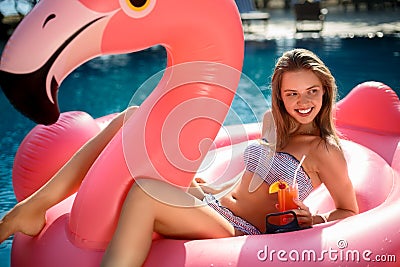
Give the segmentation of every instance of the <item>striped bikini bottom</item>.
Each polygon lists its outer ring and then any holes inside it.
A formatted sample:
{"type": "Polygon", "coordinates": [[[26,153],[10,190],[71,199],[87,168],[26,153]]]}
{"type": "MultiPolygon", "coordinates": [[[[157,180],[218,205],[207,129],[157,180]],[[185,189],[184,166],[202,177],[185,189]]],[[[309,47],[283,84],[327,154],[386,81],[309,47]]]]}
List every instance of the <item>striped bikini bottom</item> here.
{"type": "Polygon", "coordinates": [[[220,202],[216,199],[214,195],[210,194],[205,194],[203,201],[205,203],[209,206],[211,207],[224,217],[225,219],[229,221],[232,226],[236,229],[242,232],[247,235],[255,235],[262,234],[255,226],[238,216],[234,215],[232,211],[225,207],[221,206],[220,202]]]}

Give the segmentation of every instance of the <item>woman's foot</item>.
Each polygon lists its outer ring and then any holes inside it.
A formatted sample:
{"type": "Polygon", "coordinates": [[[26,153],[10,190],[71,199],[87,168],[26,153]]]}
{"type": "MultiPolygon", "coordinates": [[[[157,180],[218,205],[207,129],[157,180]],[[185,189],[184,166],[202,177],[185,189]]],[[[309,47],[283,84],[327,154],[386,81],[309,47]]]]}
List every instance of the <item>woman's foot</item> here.
{"type": "Polygon", "coordinates": [[[28,202],[20,202],[3,217],[0,221],[0,243],[7,239],[10,236],[17,232],[21,232],[27,235],[31,236],[35,236],[40,233],[44,226],[46,221],[45,216],[45,211],[39,210],[30,203],[28,202]]]}

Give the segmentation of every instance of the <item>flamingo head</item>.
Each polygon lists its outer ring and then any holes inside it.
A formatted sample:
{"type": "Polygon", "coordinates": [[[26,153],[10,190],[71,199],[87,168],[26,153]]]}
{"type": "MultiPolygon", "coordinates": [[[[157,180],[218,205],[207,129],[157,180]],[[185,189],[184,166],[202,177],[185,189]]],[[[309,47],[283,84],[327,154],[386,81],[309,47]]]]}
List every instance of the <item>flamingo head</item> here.
{"type": "Polygon", "coordinates": [[[230,56],[213,53],[211,48],[223,46],[230,47],[225,53],[243,53],[242,35],[239,15],[233,0],[193,0],[189,1],[173,0],[77,0],[65,1],[43,0],[28,14],[17,28],[4,49],[0,64],[0,86],[7,97],[17,110],[37,123],[49,125],[56,122],[60,114],[57,97],[59,86],[66,76],[83,63],[97,56],[108,54],[128,53],[145,49],[155,45],[163,45],[168,50],[168,65],[191,61],[208,61],[224,63],[240,70],[242,62],[231,62],[220,58],[230,58],[230,56]],[[233,13],[232,19],[221,19],[221,14],[233,13]],[[211,47],[210,51],[206,54],[198,52],[211,47]],[[221,32],[234,31],[226,36],[221,36],[221,32]],[[229,36],[235,36],[233,41],[229,36]]]}

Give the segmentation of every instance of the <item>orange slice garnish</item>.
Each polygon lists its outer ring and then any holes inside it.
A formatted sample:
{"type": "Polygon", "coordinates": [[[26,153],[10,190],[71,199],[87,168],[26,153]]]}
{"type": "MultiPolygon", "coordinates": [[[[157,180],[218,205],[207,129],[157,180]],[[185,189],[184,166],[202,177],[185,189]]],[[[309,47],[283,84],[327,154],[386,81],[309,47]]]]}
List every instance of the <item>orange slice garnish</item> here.
{"type": "Polygon", "coordinates": [[[289,186],[288,185],[285,181],[277,181],[270,185],[269,190],[270,195],[271,193],[275,193],[279,191],[280,190],[285,189],[289,186]]]}

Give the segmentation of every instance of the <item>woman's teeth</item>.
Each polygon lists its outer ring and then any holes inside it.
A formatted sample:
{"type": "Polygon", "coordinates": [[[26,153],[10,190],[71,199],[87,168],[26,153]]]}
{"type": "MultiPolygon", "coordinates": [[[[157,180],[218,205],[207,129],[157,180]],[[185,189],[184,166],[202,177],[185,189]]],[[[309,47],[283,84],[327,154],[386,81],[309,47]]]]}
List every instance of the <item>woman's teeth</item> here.
{"type": "Polygon", "coordinates": [[[298,109],[298,112],[302,114],[306,114],[310,112],[311,110],[311,108],[307,108],[309,109],[298,109]]]}

